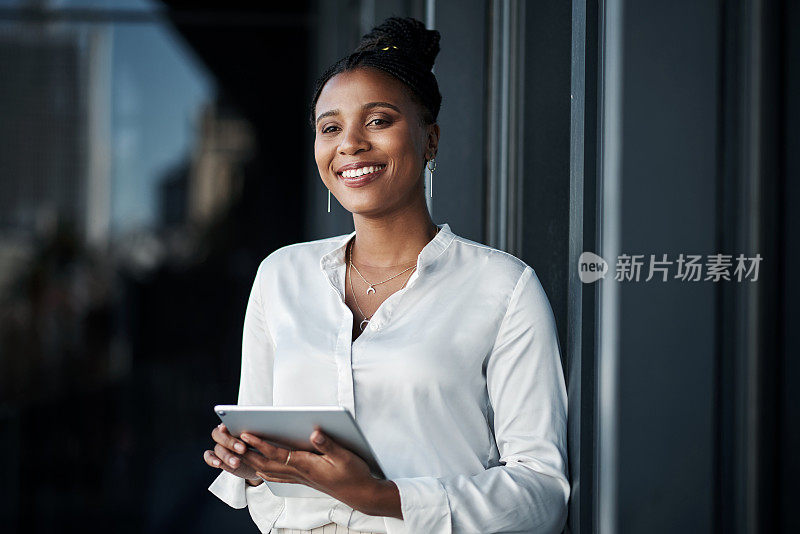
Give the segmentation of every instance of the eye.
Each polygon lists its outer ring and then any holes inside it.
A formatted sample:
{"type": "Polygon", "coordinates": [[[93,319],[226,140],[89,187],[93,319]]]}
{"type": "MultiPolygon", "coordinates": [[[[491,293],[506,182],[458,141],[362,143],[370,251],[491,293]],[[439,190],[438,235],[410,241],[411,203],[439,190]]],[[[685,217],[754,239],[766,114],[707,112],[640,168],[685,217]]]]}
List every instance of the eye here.
{"type": "MultiPolygon", "coordinates": [[[[390,124],[390,121],[380,117],[376,117],[366,124],[369,125],[374,123],[379,120],[379,123],[376,123],[376,126],[382,126],[386,124],[390,124]]],[[[334,133],[337,127],[333,125],[328,125],[330,126],[324,127],[321,131],[321,133],[324,134],[334,133]]]]}

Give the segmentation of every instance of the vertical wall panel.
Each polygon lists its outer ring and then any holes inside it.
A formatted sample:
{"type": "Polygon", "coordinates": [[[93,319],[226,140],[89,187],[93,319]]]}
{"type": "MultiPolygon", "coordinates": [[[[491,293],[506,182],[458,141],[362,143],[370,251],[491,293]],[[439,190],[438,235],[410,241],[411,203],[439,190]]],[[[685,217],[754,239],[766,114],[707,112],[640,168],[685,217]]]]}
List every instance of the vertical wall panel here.
{"type": "Polygon", "coordinates": [[[797,512],[797,503],[800,499],[800,488],[797,483],[800,478],[800,421],[800,346],[800,314],[796,305],[796,296],[800,294],[800,279],[797,275],[797,267],[800,263],[800,205],[800,119],[800,103],[796,97],[800,92],[800,1],[784,2],[783,29],[785,50],[783,56],[783,99],[784,110],[782,131],[784,138],[782,145],[783,173],[785,180],[783,201],[784,213],[782,236],[785,242],[782,260],[782,278],[784,299],[780,308],[782,333],[779,373],[778,401],[780,408],[778,412],[779,420],[777,455],[777,504],[778,532],[800,532],[800,516],[797,512]]]}
{"type": "Polygon", "coordinates": [[[560,0],[527,2],[526,8],[523,141],[524,149],[522,171],[521,203],[522,215],[521,257],[535,269],[550,300],[556,320],[563,356],[565,356],[567,320],[567,286],[569,250],[570,156],[571,3],[560,0]]]}
{"type": "MultiPolygon", "coordinates": [[[[607,32],[622,32],[622,80],[620,205],[617,212],[603,215],[619,217],[619,254],[644,254],[644,267],[638,281],[603,280],[602,284],[616,284],[619,295],[619,323],[616,451],[616,502],[612,517],[616,517],[616,532],[711,532],[714,526],[714,419],[716,338],[716,287],[713,282],[682,282],[671,277],[666,282],[657,277],[647,282],[650,254],[674,261],[679,254],[717,254],[716,215],[719,102],[719,6],[712,3],[685,2],[655,4],[625,1],[621,26],[607,28],[607,32]]],[[[616,258],[607,257],[613,273],[616,258]]]]}
{"type": "Polygon", "coordinates": [[[441,133],[437,164],[433,177],[432,218],[437,223],[448,222],[455,233],[476,241],[484,242],[486,152],[485,148],[486,130],[485,104],[486,92],[487,25],[487,3],[479,0],[467,0],[456,2],[434,1],[434,18],[436,29],[442,33],[441,50],[434,69],[443,97],[439,120],[441,133]]]}

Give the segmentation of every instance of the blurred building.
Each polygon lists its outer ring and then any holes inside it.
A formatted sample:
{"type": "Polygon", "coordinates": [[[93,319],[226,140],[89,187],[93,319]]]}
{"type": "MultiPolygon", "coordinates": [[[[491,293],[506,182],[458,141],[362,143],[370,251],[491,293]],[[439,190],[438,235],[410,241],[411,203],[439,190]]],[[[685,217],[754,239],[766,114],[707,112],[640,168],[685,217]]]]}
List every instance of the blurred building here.
{"type": "Polygon", "coordinates": [[[110,220],[110,162],[108,141],[110,124],[110,42],[108,30],[100,26],[28,25],[19,24],[0,32],[0,62],[3,74],[0,78],[0,163],[0,290],[30,253],[30,247],[34,240],[50,233],[59,223],[71,227],[81,239],[94,246],[103,246],[107,243],[110,220]]]}
{"type": "Polygon", "coordinates": [[[242,188],[244,178],[242,172],[243,165],[251,155],[255,145],[254,134],[248,122],[231,110],[218,105],[208,105],[203,109],[198,141],[194,146],[188,183],[188,205],[187,214],[190,221],[197,225],[202,225],[212,220],[237,200],[242,188]]]}
{"type": "Polygon", "coordinates": [[[167,172],[159,186],[160,222],[161,228],[168,229],[183,226],[203,228],[219,217],[239,199],[244,181],[243,167],[253,154],[255,146],[254,132],[251,125],[234,110],[218,102],[206,104],[202,109],[196,141],[186,161],[182,161],[167,172]]]}

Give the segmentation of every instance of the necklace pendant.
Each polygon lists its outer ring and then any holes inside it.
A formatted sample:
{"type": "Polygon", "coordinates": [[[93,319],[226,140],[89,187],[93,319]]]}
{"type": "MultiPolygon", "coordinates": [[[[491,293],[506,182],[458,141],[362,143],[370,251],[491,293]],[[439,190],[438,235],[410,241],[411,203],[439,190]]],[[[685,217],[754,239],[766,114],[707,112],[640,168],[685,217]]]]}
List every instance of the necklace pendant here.
{"type": "Polygon", "coordinates": [[[375,287],[374,289],[373,285],[370,285],[368,289],[367,290],[367,294],[374,293],[376,292],[375,287]]]}
{"type": "Polygon", "coordinates": [[[363,331],[368,323],[369,323],[369,319],[365,319],[361,321],[360,326],[361,331],[363,331]]]}

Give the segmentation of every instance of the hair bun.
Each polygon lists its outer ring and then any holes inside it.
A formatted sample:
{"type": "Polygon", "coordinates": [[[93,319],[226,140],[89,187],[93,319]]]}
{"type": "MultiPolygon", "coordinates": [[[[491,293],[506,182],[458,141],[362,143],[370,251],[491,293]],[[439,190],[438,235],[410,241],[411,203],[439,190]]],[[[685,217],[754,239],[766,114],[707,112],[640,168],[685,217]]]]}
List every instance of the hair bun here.
{"type": "Polygon", "coordinates": [[[440,50],[440,33],[435,30],[428,30],[421,21],[410,17],[390,17],[362,37],[360,43],[354,52],[382,49],[388,46],[396,46],[399,53],[404,53],[416,59],[430,70],[433,66],[436,57],[440,50]]]}
{"type": "Polygon", "coordinates": [[[423,124],[432,124],[436,122],[441,105],[442,98],[435,75],[432,71],[435,59],[439,52],[440,33],[435,30],[428,30],[421,21],[411,18],[390,17],[363,36],[357,48],[350,54],[340,59],[323,72],[316,81],[309,111],[310,126],[315,129],[316,104],[325,85],[332,77],[338,74],[363,68],[373,68],[384,72],[403,84],[409,95],[416,103],[420,111],[419,118],[423,124]]]}

